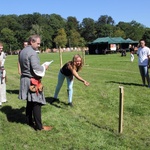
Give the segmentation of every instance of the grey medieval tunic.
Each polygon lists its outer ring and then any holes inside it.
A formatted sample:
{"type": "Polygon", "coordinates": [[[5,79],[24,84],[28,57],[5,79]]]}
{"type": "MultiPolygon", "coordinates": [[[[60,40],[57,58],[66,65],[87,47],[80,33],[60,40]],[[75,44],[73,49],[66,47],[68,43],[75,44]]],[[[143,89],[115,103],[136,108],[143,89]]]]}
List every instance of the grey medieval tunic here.
{"type": "Polygon", "coordinates": [[[38,55],[34,49],[30,46],[27,46],[20,52],[19,59],[21,70],[21,75],[20,82],[19,99],[26,100],[34,102],[37,102],[42,104],[46,104],[45,95],[44,97],[44,92],[35,93],[30,91],[29,89],[30,85],[30,79],[33,78],[39,79],[42,77],[37,76],[34,72],[34,70],[38,72],[38,71],[41,72],[45,71],[45,69],[44,67],[40,65],[40,61],[38,55]]]}

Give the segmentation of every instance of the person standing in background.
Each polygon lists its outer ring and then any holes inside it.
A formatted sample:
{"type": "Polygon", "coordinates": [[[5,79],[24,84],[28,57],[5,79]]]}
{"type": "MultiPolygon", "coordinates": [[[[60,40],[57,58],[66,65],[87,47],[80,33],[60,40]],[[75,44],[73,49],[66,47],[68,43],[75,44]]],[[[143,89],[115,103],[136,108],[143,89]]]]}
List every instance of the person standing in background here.
{"type": "Polygon", "coordinates": [[[7,101],[6,96],[6,71],[4,67],[5,60],[6,56],[4,52],[3,51],[3,44],[4,43],[0,42],[0,105],[1,107],[2,103],[7,101]]]}
{"type": "Polygon", "coordinates": [[[148,87],[150,87],[149,75],[148,68],[150,56],[150,49],[146,46],[145,45],[145,40],[141,39],[139,43],[139,47],[137,53],[138,59],[138,63],[139,69],[141,76],[143,84],[143,86],[146,86],[145,78],[147,81],[148,87]]]}
{"type": "Polygon", "coordinates": [[[135,61],[134,60],[134,49],[133,45],[130,45],[129,51],[130,50],[131,62],[135,61]]]}
{"type": "MultiPolygon", "coordinates": [[[[21,72],[19,60],[19,56],[21,51],[19,51],[18,57],[18,61],[17,66],[18,64],[18,74],[22,75],[21,74],[21,72]]],[[[28,46],[28,42],[26,40],[24,43],[23,41],[23,46],[24,48],[28,46]]]]}

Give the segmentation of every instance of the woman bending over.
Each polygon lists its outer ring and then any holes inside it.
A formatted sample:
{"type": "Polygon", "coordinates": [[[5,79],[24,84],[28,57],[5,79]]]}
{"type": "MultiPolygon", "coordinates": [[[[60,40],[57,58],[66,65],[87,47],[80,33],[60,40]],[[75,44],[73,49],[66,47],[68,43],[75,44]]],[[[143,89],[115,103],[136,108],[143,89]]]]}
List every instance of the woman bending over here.
{"type": "Polygon", "coordinates": [[[58,76],[58,80],[57,85],[55,91],[53,103],[54,101],[58,101],[58,97],[57,99],[60,90],[63,84],[65,77],[67,81],[67,85],[68,99],[68,105],[72,107],[73,106],[72,104],[73,88],[74,77],[76,77],[79,81],[83,82],[85,86],[89,86],[89,83],[81,77],[78,75],[78,71],[80,71],[83,65],[82,59],[80,55],[78,54],[77,54],[73,57],[72,61],[70,61],[65,64],[64,65],[60,70],[58,76]]]}

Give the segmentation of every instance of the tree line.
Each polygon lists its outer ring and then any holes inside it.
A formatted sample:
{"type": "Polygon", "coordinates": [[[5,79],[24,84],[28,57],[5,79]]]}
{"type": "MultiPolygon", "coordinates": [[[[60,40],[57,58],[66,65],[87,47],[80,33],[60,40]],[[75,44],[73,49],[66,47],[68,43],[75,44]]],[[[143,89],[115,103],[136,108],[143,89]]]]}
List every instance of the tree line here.
{"type": "Polygon", "coordinates": [[[21,49],[24,41],[26,41],[31,34],[39,34],[42,39],[41,46],[41,50],[45,50],[47,48],[80,47],[87,46],[89,42],[91,42],[99,37],[107,37],[105,36],[114,37],[121,37],[126,39],[129,38],[133,40],[139,41],[141,39],[145,39],[149,47],[150,45],[150,28],[146,27],[140,23],[139,23],[134,20],[130,22],[124,22],[120,21],[117,25],[111,16],[106,15],[102,15],[96,20],[89,18],[84,18],[81,23],[75,18],[77,17],[68,16],[66,20],[57,14],[48,14],[32,13],[34,14],[12,15],[0,15],[0,39],[4,44],[4,48],[6,52],[9,51],[17,50],[21,49]]]}

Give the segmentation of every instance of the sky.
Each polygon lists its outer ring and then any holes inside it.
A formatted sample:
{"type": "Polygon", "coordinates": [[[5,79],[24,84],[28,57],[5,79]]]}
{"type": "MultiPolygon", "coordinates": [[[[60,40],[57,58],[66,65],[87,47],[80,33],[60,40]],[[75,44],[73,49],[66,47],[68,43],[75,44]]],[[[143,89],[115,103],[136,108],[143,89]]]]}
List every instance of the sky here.
{"type": "Polygon", "coordinates": [[[116,24],[121,21],[126,22],[130,22],[133,20],[145,26],[150,28],[150,0],[145,0],[141,1],[135,0],[52,0],[1,0],[0,5],[0,15],[7,15],[14,14],[18,15],[27,14],[39,13],[42,14],[54,14],[54,13],[59,15],[63,18],[66,19],[70,16],[75,17],[81,23],[84,18],[91,18],[97,21],[100,16],[103,15],[107,15],[112,17],[116,24]]]}

